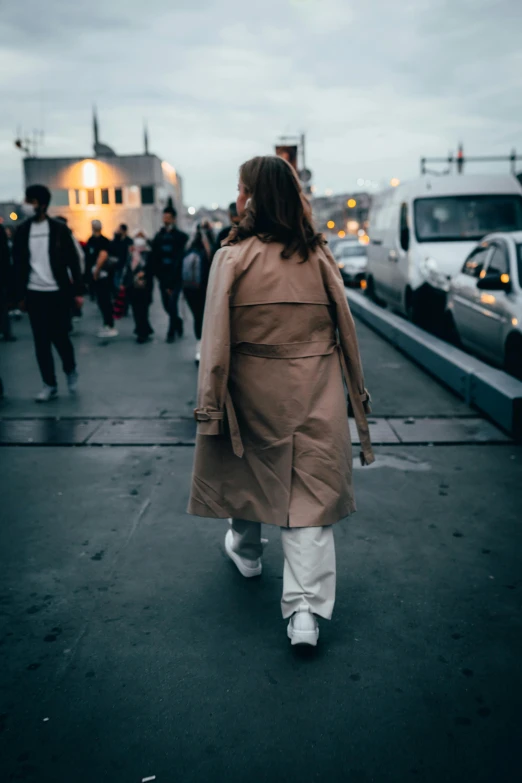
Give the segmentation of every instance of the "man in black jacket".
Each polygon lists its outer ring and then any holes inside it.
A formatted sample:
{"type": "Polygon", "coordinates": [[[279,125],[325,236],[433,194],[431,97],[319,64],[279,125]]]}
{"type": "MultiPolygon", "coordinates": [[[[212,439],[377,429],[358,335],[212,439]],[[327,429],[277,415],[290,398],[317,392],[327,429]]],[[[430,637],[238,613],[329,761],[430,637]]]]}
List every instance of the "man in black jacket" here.
{"type": "MultiPolygon", "coordinates": [[[[13,339],[10,328],[9,314],[8,309],[8,295],[10,280],[10,256],[7,236],[4,228],[0,223],[0,330],[3,334],[5,340],[13,339]]],[[[0,377],[0,398],[2,398],[4,393],[2,381],[0,377]]]]}
{"type": "Polygon", "coordinates": [[[176,333],[180,338],[183,334],[183,320],[179,317],[178,302],[182,286],[182,267],[185,248],[189,236],[176,227],[177,212],[172,206],[167,206],[163,212],[163,228],[157,233],[152,242],[151,261],[152,268],[159,281],[163,306],[169,317],[169,326],[167,336],[167,342],[174,342],[176,333]]]}
{"type": "Polygon", "coordinates": [[[44,386],[35,399],[39,402],[47,402],[57,397],[57,384],[52,349],[53,344],[61,358],[70,394],[76,393],[78,377],[73,346],[69,336],[71,294],[75,294],[76,306],[81,307],[83,303],[83,284],[78,255],[70,232],[65,224],[48,217],[47,211],[51,198],[49,189],[41,184],[27,187],[23,211],[29,218],[17,229],[13,244],[13,257],[16,293],[21,309],[27,309],[33,333],[36,355],[44,386]]]}

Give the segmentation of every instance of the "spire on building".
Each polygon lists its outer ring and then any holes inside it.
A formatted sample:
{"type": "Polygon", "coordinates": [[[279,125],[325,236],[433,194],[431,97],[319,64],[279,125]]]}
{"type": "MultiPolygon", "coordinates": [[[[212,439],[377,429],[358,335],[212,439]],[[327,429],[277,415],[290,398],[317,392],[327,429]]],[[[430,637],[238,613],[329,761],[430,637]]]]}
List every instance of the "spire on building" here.
{"type": "Polygon", "coordinates": [[[96,106],[93,106],[93,143],[94,153],[96,156],[107,157],[115,157],[116,155],[115,151],[107,145],[99,141],[99,132],[96,106]]]}
{"type": "Polygon", "coordinates": [[[98,127],[97,110],[95,104],[93,107],[93,147],[96,154],[96,149],[99,143],[99,134],[98,127]]]}
{"type": "Polygon", "coordinates": [[[149,155],[149,143],[148,128],[147,123],[144,123],[144,153],[145,155],[149,155]]]}

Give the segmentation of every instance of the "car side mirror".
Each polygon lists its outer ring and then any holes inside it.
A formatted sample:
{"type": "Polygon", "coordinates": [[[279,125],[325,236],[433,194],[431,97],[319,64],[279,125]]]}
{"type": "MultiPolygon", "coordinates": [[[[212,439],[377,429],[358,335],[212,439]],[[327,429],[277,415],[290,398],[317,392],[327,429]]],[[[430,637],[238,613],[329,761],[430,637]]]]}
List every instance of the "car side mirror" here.
{"type": "Polygon", "coordinates": [[[409,228],[406,227],[401,229],[400,237],[400,241],[401,247],[404,251],[408,251],[410,242],[410,237],[409,228]]]}
{"type": "Polygon", "coordinates": [[[495,291],[506,290],[510,290],[510,283],[508,275],[500,275],[496,273],[487,274],[483,277],[479,278],[477,282],[477,288],[481,290],[495,291]]]}

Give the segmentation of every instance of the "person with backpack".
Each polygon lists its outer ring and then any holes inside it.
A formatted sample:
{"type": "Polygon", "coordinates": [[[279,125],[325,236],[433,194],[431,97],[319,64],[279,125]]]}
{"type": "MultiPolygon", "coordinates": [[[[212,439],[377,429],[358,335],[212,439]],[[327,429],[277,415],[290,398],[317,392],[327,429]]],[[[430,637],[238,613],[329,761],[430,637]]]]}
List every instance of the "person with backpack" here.
{"type": "Polygon", "coordinates": [[[133,244],[130,248],[130,263],[128,267],[128,273],[124,276],[134,317],[136,340],[139,345],[148,342],[154,332],[149,320],[149,310],[152,299],[153,276],[150,266],[150,248],[144,232],[140,230],[136,234],[133,244]]]}
{"type": "Polygon", "coordinates": [[[208,221],[198,225],[193,239],[188,248],[183,260],[182,277],[183,293],[194,319],[194,332],[197,341],[195,359],[197,366],[200,361],[202,328],[208,282],[213,253],[214,241],[212,230],[208,221]]]}
{"type": "Polygon", "coordinates": [[[177,334],[178,338],[183,336],[183,320],[179,315],[178,302],[182,287],[181,282],[181,276],[182,262],[188,235],[178,229],[176,225],[177,213],[174,207],[170,203],[163,211],[163,226],[152,241],[151,262],[153,271],[159,282],[162,302],[165,311],[169,317],[169,325],[166,339],[167,343],[173,343],[177,334]]]}

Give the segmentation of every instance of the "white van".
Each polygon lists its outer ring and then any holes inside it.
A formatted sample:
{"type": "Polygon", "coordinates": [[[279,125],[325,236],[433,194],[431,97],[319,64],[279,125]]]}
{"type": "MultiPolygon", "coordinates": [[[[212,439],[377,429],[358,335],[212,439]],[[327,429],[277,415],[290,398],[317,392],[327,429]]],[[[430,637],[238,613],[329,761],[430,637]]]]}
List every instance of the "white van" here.
{"type": "Polygon", "coordinates": [[[370,215],[367,273],[367,294],[376,301],[380,301],[405,314],[414,322],[424,324],[441,324],[450,280],[459,272],[467,256],[482,237],[491,232],[522,230],[522,187],[514,176],[464,175],[431,176],[427,175],[416,180],[375,195],[370,215]]]}

